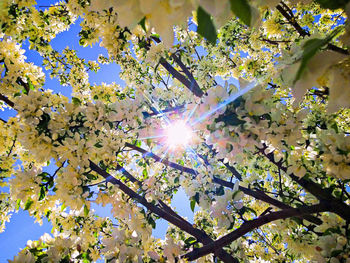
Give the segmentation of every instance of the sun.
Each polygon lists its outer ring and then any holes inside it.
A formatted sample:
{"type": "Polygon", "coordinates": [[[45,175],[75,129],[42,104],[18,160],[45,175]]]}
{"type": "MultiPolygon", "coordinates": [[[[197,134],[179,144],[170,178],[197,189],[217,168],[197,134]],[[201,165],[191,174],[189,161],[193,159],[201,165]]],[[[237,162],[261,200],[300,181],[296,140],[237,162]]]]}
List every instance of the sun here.
{"type": "Polygon", "coordinates": [[[180,147],[185,147],[190,143],[192,138],[193,138],[193,134],[192,130],[190,126],[186,124],[186,122],[182,120],[178,120],[178,121],[171,123],[166,127],[165,132],[166,139],[166,143],[170,149],[174,150],[180,147]]]}

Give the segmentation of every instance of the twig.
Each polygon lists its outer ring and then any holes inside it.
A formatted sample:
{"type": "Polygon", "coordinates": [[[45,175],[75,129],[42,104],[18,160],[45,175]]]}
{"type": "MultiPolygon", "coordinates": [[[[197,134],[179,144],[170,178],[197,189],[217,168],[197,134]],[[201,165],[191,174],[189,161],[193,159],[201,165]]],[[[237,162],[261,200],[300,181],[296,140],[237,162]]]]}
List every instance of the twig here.
{"type": "Polygon", "coordinates": [[[279,255],[280,253],[280,251],[275,248],[268,240],[266,236],[264,234],[262,230],[263,235],[260,234],[257,228],[254,232],[257,234],[258,234],[259,237],[271,248],[275,251],[275,253],[279,255]]]}

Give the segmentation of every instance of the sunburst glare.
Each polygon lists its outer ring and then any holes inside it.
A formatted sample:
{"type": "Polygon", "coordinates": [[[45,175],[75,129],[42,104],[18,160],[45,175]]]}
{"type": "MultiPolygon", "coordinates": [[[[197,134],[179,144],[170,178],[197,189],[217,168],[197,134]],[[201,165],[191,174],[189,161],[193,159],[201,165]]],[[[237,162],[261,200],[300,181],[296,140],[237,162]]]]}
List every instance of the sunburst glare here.
{"type": "Polygon", "coordinates": [[[185,121],[181,120],[179,120],[169,124],[165,129],[166,143],[169,147],[172,150],[177,149],[181,147],[186,147],[191,141],[193,137],[193,132],[189,125],[187,125],[185,121]]]}

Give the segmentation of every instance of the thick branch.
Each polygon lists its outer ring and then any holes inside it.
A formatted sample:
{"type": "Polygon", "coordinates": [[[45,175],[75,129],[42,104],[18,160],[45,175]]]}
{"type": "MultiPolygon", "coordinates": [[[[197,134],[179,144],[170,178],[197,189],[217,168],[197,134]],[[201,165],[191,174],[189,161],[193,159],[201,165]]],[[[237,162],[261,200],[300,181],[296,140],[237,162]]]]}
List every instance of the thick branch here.
{"type": "Polygon", "coordinates": [[[190,90],[194,95],[198,97],[202,97],[204,94],[202,90],[201,90],[196,82],[192,82],[180,73],[173,67],[163,58],[161,58],[159,62],[172,76],[178,80],[190,90]]]}
{"type": "Polygon", "coordinates": [[[295,216],[311,214],[321,212],[328,211],[329,209],[328,204],[324,203],[319,204],[311,206],[306,206],[298,208],[291,208],[276,212],[273,212],[267,215],[262,216],[256,219],[243,223],[239,228],[232,232],[219,239],[218,240],[186,254],[181,257],[186,259],[192,261],[215,251],[219,248],[222,248],[227,245],[231,243],[244,235],[259,227],[268,223],[276,220],[289,218],[295,216]]]}
{"type": "Polygon", "coordinates": [[[288,10],[285,10],[286,6],[287,5],[282,4],[278,4],[276,7],[276,8],[288,21],[296,30],[299,34],[299,35],[303,37],[308,36],[310,36],[310,33],[303,29],[296,21],[295,17],[290,14],[293,14],[288,13],[288,10]],[[282,6],[282,5],[285,7],[284,9],[282,6]]]}
{"type": "MultiPolygon", "coordinates": [[[[160,63],[171,75],[177,79],[182,83],[195,95],[199,97],[201,97],[205,94],[203,92],[194,78],[192,74],[182,62],[181,59],[174,54],[173,56],[172,56],[174,60],[180,67],[184,72],[188,78],[188,79],[176,70],[163,58],[160,59],[160,63]]],[[[151,37],[156,43],[160,43],[162,41],[158,38],[153,36],[151,37]]]]}
{"type": "Polygon", "coordinates": [[[221,161],[225,166],[232,174],[233,175],[239,180],[240,180],[241,182],[242,178],[241,174],[237,171],[235,167],[232,166],[227,163],[224,162],[224,159],[220,159],[219,161],[221,161]]]}
{"type": "MultiPolygon", "coordinates": [[[[280,201],[269,196],[262,191],[258,190],[254,190],[240,186],[239,185],[239,190],[243,192],[245,194],[253,197],[264,202],[272,205],[279,208],[284,209],[288,209],[292,208],[292,207],[280,201]]],[[[234,185],[234,183],[223,180],[217,177],[213,177],[213,182],[226,187],[233,189],[234,185]]],[[[318,225],[322,224],[322,221],[316,217],[308,215],[300,217],[318,225]]]]}
{"type": "MultiPolygon", "coordinates": [[[[163,159],[156,155],[132,144],[126,143],[125,145],[147,156],[152,158],[157,161],[176,169],[195,175],[199,173],[191,168],[184,167],[174,163],[168,161],[163,159]]],[[[275,206],[282,209],[291,208],[291,207],[277,200],[270,197],[261,191],[253,190],[239,186],[239,189],[244,193],[255,198],[275,206]]],[[[214,176],[213,178],[213,182],[233,189],[234,184],[230,182],[225,181],[219,178],[214,176]]],[[[322,223],[322,221],[315,217],[304,217],[309,221],[318,225],[322,223]]],[[[241,175],[239,173],[234,167],[230,166],[230,171],[233,172],[236,177],[241,179],[241,175]]]]}
{"type": "Polygon", "coordinates": [[[265,154],[265,147],[261,149],[259,147],[259,152],[265,156],[268,160],[274,164],[280,169],[286,173],[292,180],[301,186],[307,191],[313,195],[321,201],[325,200],[333,206],[329,210],[337,214],[346,220],[350,220],[350,207],[344,203],[339,199],[335,198],[330,190],[322,188],[320,185],[304,178],[300,178],[296,176],[292,173],[287,173],[287,168],[283,166],[281,161],[277,162],[275,161],[273,153],[265,154]]]}
{"type": "Polygon", "coordinates": [[[191,87],[190,89],[196,96],[201,97],[205,94],[203,92],[200,88],[197,82],[190,71],[186,67],[178,56],[174,54],[172,57],[177,64],[179,65],[182,70],[186,75],[191,82],[191,87]]]}
{"type": "MultiPolygon", "coordinates": [[[[115,185],[132,199],[146,207],[151,212],[166,220],[170,223],[176,226],[182,230],[195,237],[199,241],[204,244],[208,244],[213,242],[211,238],[203,231],[199,229],[195,228],[188,222],[184,220],[179,219],[178,217],[171,214],[149,202],[143,197],[139,195],[119,180],[115,178],[95,164],[94,162],[90,161],[90,169],[94,171],[104,177],[106,181],[111,183],[115,185]]],[[[238,261],[222,249],[220,249],[215,253],[219,258],[225,262],[238,262],[238,261]]]]}

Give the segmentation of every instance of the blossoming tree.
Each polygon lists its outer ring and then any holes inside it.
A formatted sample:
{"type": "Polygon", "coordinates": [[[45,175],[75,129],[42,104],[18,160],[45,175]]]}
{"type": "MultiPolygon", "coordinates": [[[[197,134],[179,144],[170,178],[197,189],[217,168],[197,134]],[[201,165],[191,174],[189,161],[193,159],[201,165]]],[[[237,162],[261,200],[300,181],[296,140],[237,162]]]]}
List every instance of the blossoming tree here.
{"type": "Polygon", "coordinates": [[[0,172],[1,186],[10,188],[0,195],[0,224],[3,232],[13,211],[26,210],[40,223],[45,217],[53,224],[53,235],[45,234],[37,241],[31,241],[11,262],[89,262],[104,257],[107,262],[263,262],[307,262],[350,262],[350,127],[350,51],[350,25],[346,17],[350,12],[348,0],[287,1],[265,0],[145,0],[68,0],[45,6],[37,6],[34,0],[2,0],[0,4],[0,106],[2,110],[15,109],[16,117],[0,120],[0,172]],[[108,56],[100,55],[97,61],[87,61],[69,47],[59,53],[49,43],[57,34],[68,29],[78,18],[80,23],[79,43],[83,46],[98,44],[108,50],[108,56]],[[43,59],[43,67],[64,86],[72,86],[71,99],[44,88],[45,76],[41,68],[26,59],[22,45],[25,40],[43,59]],[[96,85],[89,84],[89,71],[98,71],[101,65],[115,62],[120,65],[125,88],[115,83],[96,85]],[[171,199],[180,188],[184,189],[195,212],[193,224],[172,209],[171,199]],[[180,141],[181,146],[168,144],[166,131],[174,122],[180,130],[191,130],[192,138],[180,141]],[[160,217],[170,223],[164,240],[153,237],[152,231],[160,217]],[[92,203],[111,206],[114,219],[100,217],[90,208],[92,203]],[[52,174],[41,171],[53,158],[58,169],[52,174]],[[239,79],[239,89],[229,81],[239,79]],[[227,80],[225,85],[217,85],[218,79],[227,80]]]}

